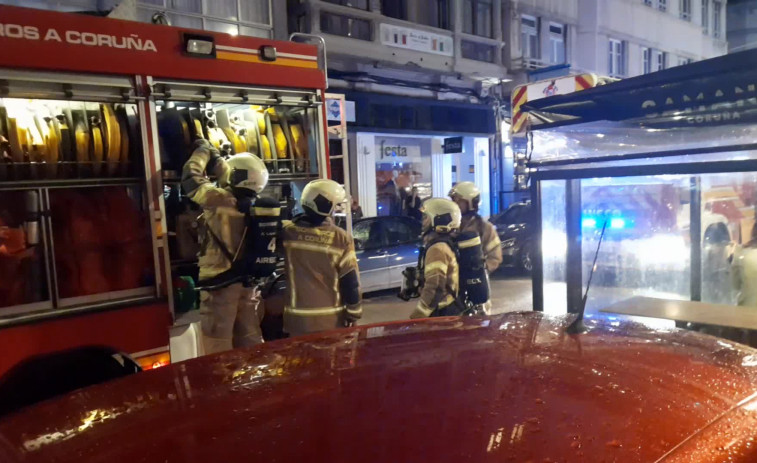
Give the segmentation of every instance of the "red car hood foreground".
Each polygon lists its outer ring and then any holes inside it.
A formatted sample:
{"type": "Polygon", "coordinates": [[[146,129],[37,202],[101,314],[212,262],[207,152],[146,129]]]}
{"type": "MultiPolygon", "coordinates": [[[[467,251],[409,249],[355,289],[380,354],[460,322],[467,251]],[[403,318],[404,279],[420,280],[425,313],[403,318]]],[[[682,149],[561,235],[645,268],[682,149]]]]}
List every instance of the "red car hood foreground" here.
{"type": "Polygon", "coordinates": [[[698,334],[680,331],[658,332],[633,324],[594,322],[589,333],[577,336],[565,335],[566,319],[545,317],[537,313],[518,313],[482,319],[436,319],[350,329],[201,358],[83,390],[0,420],[0,462],[362,462],[520,462],[597,461],[642,462],[757,461],[756,351],[698,334]]]}

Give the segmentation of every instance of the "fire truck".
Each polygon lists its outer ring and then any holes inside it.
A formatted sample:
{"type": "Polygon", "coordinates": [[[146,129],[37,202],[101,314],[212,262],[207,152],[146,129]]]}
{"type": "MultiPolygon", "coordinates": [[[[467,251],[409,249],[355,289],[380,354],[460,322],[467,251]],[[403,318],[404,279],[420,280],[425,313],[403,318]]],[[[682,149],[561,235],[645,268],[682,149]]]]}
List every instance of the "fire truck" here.
{"type": "Polygon", "coordinates": [[[328,134],[324,108],[326,95],[325,48],[302,43],[278,41],[0,5],[0,195],[0,375],[28,356],[88,345],[109,346],[132,355],[146,369],[170,363],[169,332],[187,304],[185,293],[175,292],[174,284],[185,282],[196,270],[195,208],[180,189],[181,170],[195,140],[204,138],[225,154],[249,151],[261,157],[270,170],[269,194],[288,204],[309,179],[329,177],[328,134]]]}

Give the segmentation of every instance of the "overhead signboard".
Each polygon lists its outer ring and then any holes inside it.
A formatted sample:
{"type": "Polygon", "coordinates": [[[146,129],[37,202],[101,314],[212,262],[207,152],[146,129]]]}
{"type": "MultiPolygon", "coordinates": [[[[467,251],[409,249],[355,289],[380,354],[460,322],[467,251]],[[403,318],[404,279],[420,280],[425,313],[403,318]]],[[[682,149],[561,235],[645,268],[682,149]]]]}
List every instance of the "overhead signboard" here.
{"type": "Polygon", "coordinates": [[[452,37],[416,29],[381,23],[380,28],[381,44],[388,46],[441,55],[448,56],[453,56],[454,45],[452,37]]]}

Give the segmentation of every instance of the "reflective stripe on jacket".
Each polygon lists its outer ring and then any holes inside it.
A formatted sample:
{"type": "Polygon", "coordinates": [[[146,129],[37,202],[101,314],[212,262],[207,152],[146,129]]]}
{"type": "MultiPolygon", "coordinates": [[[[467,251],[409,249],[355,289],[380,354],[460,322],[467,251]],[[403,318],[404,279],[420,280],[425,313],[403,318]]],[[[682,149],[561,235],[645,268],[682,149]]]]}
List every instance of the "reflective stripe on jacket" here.
{"type": "MultiPolygon", "coordinates": [[[[448,306],[454,302],[459,290],[459,268],[455,254],[451,247],[446,242],[437,242],[428,248],[425,255],[424,276],[425,281],[421,293],[419,303],[410,318],[421,318],[430,316],[434,310],[448,306]]],[[[425,243],[433,242],[439,235],[432,233],[426,238],[425,243]]]]}
{"type": "Polygon", "coordinates": [[[360,305],[347,308],[341,299],[339,288],[339,279],[353,270],[358,273],[357,261],[352,238],[328,219],[316,227],[306,223],[284,221],[282,240],[285,252],[288,281],[284,319],[284,330],[293,336],[340,327],[344,310],[349,310],[351,314],[360,317],[362,310],[360,305]]]}
{"type": "Polygon", "coordinates": [[[467,214],[462,217],[461,226],[461,232],[467,232],[471,231],[475,232],[481,237],[483,254],[486,260],[486,265],[487,271],[491,273],[499,267],[503,261],[501,243],[495,226],[482,218],[477,214],[467,214]]]}

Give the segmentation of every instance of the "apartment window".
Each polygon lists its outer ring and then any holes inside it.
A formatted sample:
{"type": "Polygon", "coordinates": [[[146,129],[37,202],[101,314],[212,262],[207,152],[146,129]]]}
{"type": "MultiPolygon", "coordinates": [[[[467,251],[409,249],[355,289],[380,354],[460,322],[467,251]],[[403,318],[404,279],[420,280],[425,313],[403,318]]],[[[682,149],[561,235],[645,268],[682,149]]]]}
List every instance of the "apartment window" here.
{"type": "Polygon", "coordinates": [[[372,40],[371,31],[371,25],[369,21],[321,11],[320,16],[320,30],[325,33],[368,41],[372,40]]]}
{"type": "Polygon", "coordinates": [[[493,5],[492,0],[464,0],[463,9],[463,33],[492,38],[493,34],[493,27],[492,23],[493,11],[493,5]]]}
{"type": "Polygon", "coordinates": [[[521,50],[523,58],[534,59],[540,59],[539,20],[538,18],[526,15],[521,15],[521,50]]]}
{"type": "Polygon", "coordinates": [[[566,26],[562,24],[550,23],[549,28],[550,54],[550,62],[553,64],[562,64],[566,62],[566,26]]]}
{"type": "Polygon", "coordinates": [[[350,7],[363,10],[368,10],[369,6],[369,0],[321,0],[328,3],[330,3],[350,7]]]}
{"type": "Polygon", "coordinates": [[[680,57],[678,59],[678,65],[685,65],[690,64],[694,62],[694,60],[690,58],[680,57]]]}
{"type": "Polygon", "coordinates": [[[647,74],[665,69],[667,66],[667,53],[663,51],[654,49],[653,48],[643,47],[642,50],[642,70],[643,74],[647,74]]]}
{"type": "Polygon", "coordinates": [[[667,0],[658,0],[658,9],[661,11],[666,11],[667,9],[667,0]]]}
{"type": "Polygon", "coordinates": [[[269,0],[247,0],[243,1],[231,0],[139,0],[137,4],[138,8],[138,20],[148,22],[157,11],[165,11],[172,24],[179,27],[195,28],[228,33],[235,35],[239,34],[259,37],[270,38],[272,27],[269,8],[269,0]]]}
{"type": "Polygon", "coordinates": [[[648,74],[652,72],[652,49],[643,46],[642,51],[642,74],[648,74]]]}
{"type": "Polygon", "coordinates": [[[384,16],[392,17],[396,19],[407,20],[407,0],[382,0],[381,5],[381,11],[384,16]]]}
{"type": "Polygon", "coordinates": [[[664,70],[667,66],[667,53],[659,50],[654,50],[654,71],[659,71],[664,70]]]}
{"type": "Polygon", "coordinates": [[[626,74],[627,46],[627,42],[614,39],[609,39],[609,55],[608,72],[611,77],[624,77],[626,74]]]}
{"type": "Polygon", "coordinates": [[[713,3],[713,24],[712,28],[713,32],[713,36],[716,38],[721,38],[721,26],[722,6],[723,2],[715,0],[713,3]]]}
{"type": "Polygon", "coordinates": [[[709,18],[710,14],[709,7],[709,0],[702,0],[701,7],[701,23],[704,35],[709,33],[709,18]]]}
{"type": "Polygon", "coordinates": [[[461,40],[461,49],[462,57],[468,59],[485,62],[493,63],[495,60],[496,46],[467,40],[461,40]]]}
{"type": "Polygon", "coordinates": [[[653,0],[643,0],[643,3],[648,6],[652,6],[653,2],[653,0]]]}
{"type": "Polygon", "coordinates": [[[418,22],[428,26],[444,29],[451,30],[451,15],[450,0],[429,0],[424,4],[418,4],[417,15],[418,22]]]}
{"type": "Polygon", "coordinates": [[[691,18],[691,0],[680,0],[680,9],[679,14],[680,18],[690,22],[691,18]]]}

